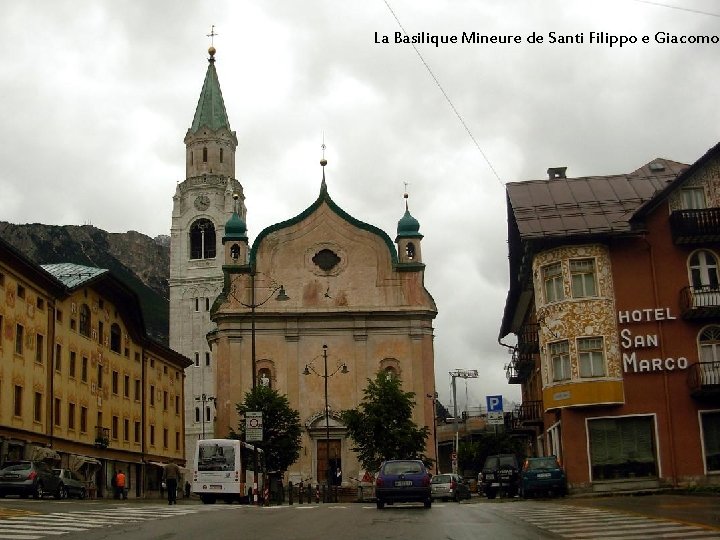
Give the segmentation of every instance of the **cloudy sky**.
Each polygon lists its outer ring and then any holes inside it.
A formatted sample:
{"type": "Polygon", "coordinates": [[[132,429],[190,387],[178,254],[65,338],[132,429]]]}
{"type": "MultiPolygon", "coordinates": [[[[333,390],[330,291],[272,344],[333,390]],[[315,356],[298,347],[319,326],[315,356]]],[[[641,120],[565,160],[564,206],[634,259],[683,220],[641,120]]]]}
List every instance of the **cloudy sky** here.
{"type": "Polygon", "coordinates": [[[504,183],[545,177],[549,166],[567,166],[569,177],[629,172],[659,156],[690,164],[718,141],[718,45],[658,43],[654,36],[661,31],[675,36],[720,35],[720,8],[715,0],[470,0],[258,1],[240,0],[186,1],[39,0],[32,2],[4,2],[0,28],[0,117],[4,134],[0,150],[0,219],[14,223],[89,224],[111,232],[139,231],[150,236],[169,233],[172,199],[176,183],[184,180],[184,136],[191,122],[207,66],[210,27],[215,24],[216,64],[230,121],[239,141],[236,170],[245,191],[251,241],[264,227],[298,214],[318,197],[320,145],[325,137],[329,194],[350,215],[384,229],[392,238],[404,209],[403,192],[407,181],[411,213],[421,222],[427,288],[436,300],[436,382],[443,403],[450,405],[450,369],[478,369],[480,378],[458,383],[458,407],[484,405],[486,395],[503,394],[507,401],[520,399],[519,387],[507,384],[503,367],[510,358],[497,339],[508,283],[504,183]],[[395,44],[396,31],[411,35],[456,36],[457,44],[395,44]],[[520,43],[461,44],[463,35],[520,36],[520,43]],[[591,31],[637,41],[624,45],[590,42],[591,31]],[[527,43],[532,33],[543,38],[543,43],[527,43]]]}

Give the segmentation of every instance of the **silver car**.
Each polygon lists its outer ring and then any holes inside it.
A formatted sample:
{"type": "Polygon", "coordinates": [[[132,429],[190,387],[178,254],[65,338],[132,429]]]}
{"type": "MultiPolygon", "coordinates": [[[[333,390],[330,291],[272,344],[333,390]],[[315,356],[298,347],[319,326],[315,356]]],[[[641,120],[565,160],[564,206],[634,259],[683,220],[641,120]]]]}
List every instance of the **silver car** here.
{"type": "Polygon", "coordinates": [[[456,474],[446,473],[448,474],[439,474],[432,477],[431,482],[431,495],[433,499],[452,500],[458,502],[464,499],[469,499],[471,496],[469,487],[462,477],[456,474]]]}

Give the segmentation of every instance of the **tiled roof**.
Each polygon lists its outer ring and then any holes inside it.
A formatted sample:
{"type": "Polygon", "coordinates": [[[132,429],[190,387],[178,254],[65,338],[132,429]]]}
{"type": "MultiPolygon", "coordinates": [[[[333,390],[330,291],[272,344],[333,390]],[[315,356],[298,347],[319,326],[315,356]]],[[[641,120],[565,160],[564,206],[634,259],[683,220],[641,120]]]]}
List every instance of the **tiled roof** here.
{"type": "Polygon", "coordinates": [[[688,166],[670,160],[656,159],[632,173],[619,175],[572,178],[560,178],[512,183],[506,185],[509,201],[522,239],[624,232],[630,231],[629,220],[636,209],[662,189],[688,166]]]}
{"type": "Polygon", "coordinates": [[[60,281],[67,287],[72,290],[84,284],[94,280],[97,277],[109,272],[109,270],[79,265],[71,263],[59,263],[55,264],[40,265],[44,269],[60,281]]]}

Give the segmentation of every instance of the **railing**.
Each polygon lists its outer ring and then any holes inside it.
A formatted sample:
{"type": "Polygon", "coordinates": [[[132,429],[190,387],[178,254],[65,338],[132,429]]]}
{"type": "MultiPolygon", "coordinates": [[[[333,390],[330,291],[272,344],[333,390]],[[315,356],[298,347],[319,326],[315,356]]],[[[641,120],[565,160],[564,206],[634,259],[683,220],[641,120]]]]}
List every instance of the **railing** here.
{"type": "Polygon", "coordinates": [[[720,286],[702,285],[704,286],[689,286],[680,290],[680,303],[681,313],[684,318],[714,317],[720,315],[720,286]]]}
{"type": "Polygon", "coordinates": [[[673,211],[670,217],[670,222],[673,240],[677,244],[713,241],[720,239],[720,208],[710,208],[706,209],[684,210],[673,211]]]}
{"type": "Polygon", "coordinates": [[[101,448],[107,448],[109,445],[109,428],[105,428],[100,426],[96,426],[96,430],[95,441],[94,443],[96,447],[101,448]]]}
{"type": "Polygon", "coordinates": [[[506,374],[509,384],[520,384],[528,380],[532,372],[534,366],[534,362],[531,355],[527,354],[523,354],[519,356],[514,356],[510,363],[505,366],[506,374]]]}
{"type": "Polygon", "coordinates": [[[517,348],[520,353],[535,353],[539,351],[539,324],[535,323],[529,323],[522,326],[518,334],[518,343],[517,348]]]}
{"type": "Polygon", "coordinates": [[[699,362],[689,366],[688,383],[694,397],[708,397],[715,396],[720,397],[720,361],[713,361],[709,362],[699,362]]]}
{"type": "Polygon", "coordinates": [[[542,422],[542,400],[537,400],[535,401],[526,401],[516,407],[515,412],[514,410],[515,415],[521,424],[530,423],[542,422]]]}

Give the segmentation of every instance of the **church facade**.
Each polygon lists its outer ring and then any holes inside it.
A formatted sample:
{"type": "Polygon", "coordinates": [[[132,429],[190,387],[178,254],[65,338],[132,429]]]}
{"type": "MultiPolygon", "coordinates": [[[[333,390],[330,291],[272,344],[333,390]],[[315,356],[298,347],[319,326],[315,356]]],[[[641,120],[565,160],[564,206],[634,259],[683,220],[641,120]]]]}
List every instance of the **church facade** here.
{"type": "MultiPolygon", "coordinates": [[[[314,202],[295,216],[262,230],[251,243],[247,233],[243,190],[234,177],[235,134],[230,130],[214,67],[214,51],[211,47],[210,63],[195,119],[186,139],[188,150],[188,179],[178,186],[175,198],[171,251],[171,346],[191,358],[200,350],[200,364],[188,369],[186,393],[187,449],[199,437],[196,408],[203,395],[211,396],[212,425],[205,424],[205,436],[226,437],[231,429],[237,430],[241,421],[235,407],[256,384],[270,385],[289,400],[290,406],[299,412],[303,429],[301,457],[290,469],[285,480],[324,483],[332,470],[337,484],[348,485],[362,473],[340,418],[340,411],[359,406],[368,381],[381,371],[401,379],[404,391],[415,392],[414,422],[422,427],[435,421],[432,397],[435,391],[434,372],[433,321],[437,313],[435,302],[425,287],[419,224],[406,207],[393,240],[387,233],[346,213],[330,196],[323,166],[319,194],[314,202]],[[193,257],[193,225],[204,218],[211,222],[216,250],[193,257]],[[206,193],[211,204],[203,210],[195,204],[206,193]],[[211,297],[211,306],[200,301],[200,310],[195,309],[197,298],[211,297]],[[210,371],[203,366],[205,351],[210,355],[210,371]],[[200,108],[213,103],[205,117],[200,108]]],[[[424,453],[434,458],[432,430],[424,453]]]]}

